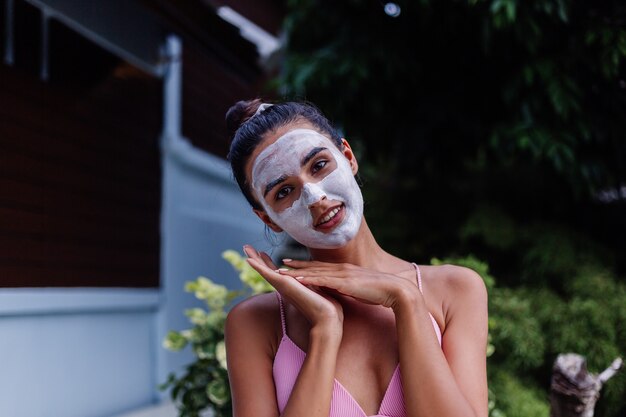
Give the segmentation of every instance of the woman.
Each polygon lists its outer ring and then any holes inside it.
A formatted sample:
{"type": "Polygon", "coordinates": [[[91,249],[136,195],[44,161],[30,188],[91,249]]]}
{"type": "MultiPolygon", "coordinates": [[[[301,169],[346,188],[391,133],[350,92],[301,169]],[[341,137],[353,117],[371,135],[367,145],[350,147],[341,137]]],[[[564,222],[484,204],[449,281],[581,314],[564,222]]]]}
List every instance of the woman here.
{"type": "Polygon", "coordinates": [[[243,246],[249,262],[278,292],[253,296],[237,304],[228,314],[225,335],[234,417],[350,417],[381,416],[448,417],[484,417],[488,416],[486,366],[487,322],[487,293],[481,277],[470,269],[450,265],[440,266],[418,265],[388,253],[377,243],[363,215],[363,200],[356,178],[359,163],[345,138],[341,138],[314,104],[295,102],[266,104],[258,99],[238,102],[226,113],[228,127],[234,132],[229,157],[235,178],[257,216],[274,232],[285,232],[309,249],[310,260],[282,260],[283,267],[278,268],[269,256],[248,245],[243,246]]]}

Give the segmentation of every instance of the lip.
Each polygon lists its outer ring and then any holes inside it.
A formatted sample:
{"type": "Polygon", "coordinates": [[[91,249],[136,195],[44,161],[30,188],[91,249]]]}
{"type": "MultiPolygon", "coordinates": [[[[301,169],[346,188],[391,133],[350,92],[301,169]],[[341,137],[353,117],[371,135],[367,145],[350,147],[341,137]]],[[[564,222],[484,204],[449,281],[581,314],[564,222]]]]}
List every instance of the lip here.
{"type": "Polygon", "coordinates": [[[327,210],[317,218],[315,225],[315,229],[322,231],[326,231],[333,228],[337,225],[342,222],[345,216],[345,206],[343,203],[332,207],[327,210]],[[324,217],[337,208],[341,210],[331,219],[328,222],[319,224],[324,217]]]}

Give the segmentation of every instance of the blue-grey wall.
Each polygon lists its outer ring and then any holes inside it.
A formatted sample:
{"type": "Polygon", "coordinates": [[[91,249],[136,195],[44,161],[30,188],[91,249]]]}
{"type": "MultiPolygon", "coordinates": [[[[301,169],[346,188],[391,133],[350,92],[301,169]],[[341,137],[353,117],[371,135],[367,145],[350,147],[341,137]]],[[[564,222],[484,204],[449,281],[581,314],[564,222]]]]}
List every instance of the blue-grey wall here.
{"type": "Polygon", "coordinates": [[[0,293],[0,416],[23,417],[48,416],[71,417],[106,416],[118,410],[130,408],[150,400],[154,396],[152,387],[155,373],[155,315],[160,303],[159,290],[123,289],[30,289],[3,289],[0,293]]]}
{"type": "Polygon", "coordinates": [[[164,49],[170,58],[163,79],[164,90],[163,131],[161,140],[163,197],[161,213],[161,256],[160,287],[152,289],[126,288],[32,288],[0,289],[0,417],[111,417],[168,400],[168,393],[159,392],[156,386],[165,381],[169,372],[180,372],[194,358],[189,349],[174,353],[163,349],[162,342],[169,330],[181,330],[191,327],[183,310],[203,306],[193,295],[184,291],[184,283],[203,275],[234,289],[242,287],[237,272],[220,256],[225,249],[240,250],[244,242],[273,253],[281,252],[281,247],[272,247],[266,239],[263,225],[253,213],[232,178],[226,161],[194,148],[180,133],[181,111],[181,41],[170,35],[164,49]]]}
{"type": "Polygon", "coordinates": [[[0,417],[108,417],[169,399],[167,394],[156,389],[170,371],[181,372],[186,364],[194,359],[189,349],[174,353],[163,349],[162,341],[169,330],[182,330],[191,326],[183,312],[187,308],[204,306],[193,295],[184,291],[184,283],[202,275],[233,288],[240,288],[241,284],[236,272],[220,255],[226,249],[240,250],[243,243],[251,243],[265,250],[271,250],[261,223],[252,212],[231,177],[225,161],[193,148],[181,137],[163,140],[163,188],[161,283],[160,289],[84,288],[28,288],[0,290],[0,417]]]}
{"type": "MultiPolygon", "coordinates": [[[[164,182],[162,275],[163,279],[161,286],[168,299],[160,313],[158,337],[163,338],[169,329],[178,329],[190,328],[190,323],[182,311],[193,306],[204,307],[201,301],[183,290],[184,283],[202,275],[230,288],[241,288],[242,284],[232,266],[222,258],[222,252],[228,248],[242,252],[242,244],[248,243],[267,251],[274,253],[281,248],[271,246],[265,236],[263,224],[254,214],[233,180],[226,162],[209,154],[194,150],[183,138],[165,139],[164,149],[167,155],[164,166],[164,182]]],[[[167,372],[173,369],[180,369],[193,358],[189,348],[182,352],[168,352],[161,355],[158,379],[165,381],[167,372]]]]}

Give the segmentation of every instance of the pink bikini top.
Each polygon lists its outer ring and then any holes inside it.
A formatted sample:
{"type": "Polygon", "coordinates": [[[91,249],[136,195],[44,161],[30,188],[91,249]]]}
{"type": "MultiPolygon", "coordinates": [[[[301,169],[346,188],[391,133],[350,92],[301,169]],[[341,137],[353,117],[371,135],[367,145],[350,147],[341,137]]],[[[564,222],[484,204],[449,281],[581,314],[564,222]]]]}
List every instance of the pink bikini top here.
{"type": "MultiPolygon", "coordinates": [[[[372,416],[367,416],[361,407],[343,385],[336,378],[334,382],[329,417],[402,417],[406,416],[400,373],[399,363],[395,369],[379,408],[378,413],[372,416]]],[[[287,334],[283,302],[280,294],[276,292],[279,301],[283,336],[280,342],[273,364],[273,374],[276,390],[277,401],[280,413],[284,410],[304,361],[307,354],[291,340],[287,334]]],[[[441,345],[441,332],[433,316],[429,314],[440,345],[441,345]]],[[[422,291],[421,274],[418,266],[414,263],[417,273],[418,288],[422,291]]]]}

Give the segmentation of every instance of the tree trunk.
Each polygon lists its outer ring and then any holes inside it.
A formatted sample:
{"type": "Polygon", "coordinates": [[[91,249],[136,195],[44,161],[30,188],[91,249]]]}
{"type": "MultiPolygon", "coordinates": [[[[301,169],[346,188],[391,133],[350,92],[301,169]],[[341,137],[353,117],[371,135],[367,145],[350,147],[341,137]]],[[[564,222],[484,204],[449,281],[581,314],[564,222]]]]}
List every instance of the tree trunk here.
{"type": "Polygon", "coordinates": [[[559,354],[554,364],[553,369],[550,392],[551,417],[593,417],[596,403],[600,395],[600,391],[605,382],[613,376],[621,367],[623,363],[621,358],[617,358],[605,371],[597,375],[589,373],[586,366],[586,360],[583,356],[572,353],[559,354]]]}

